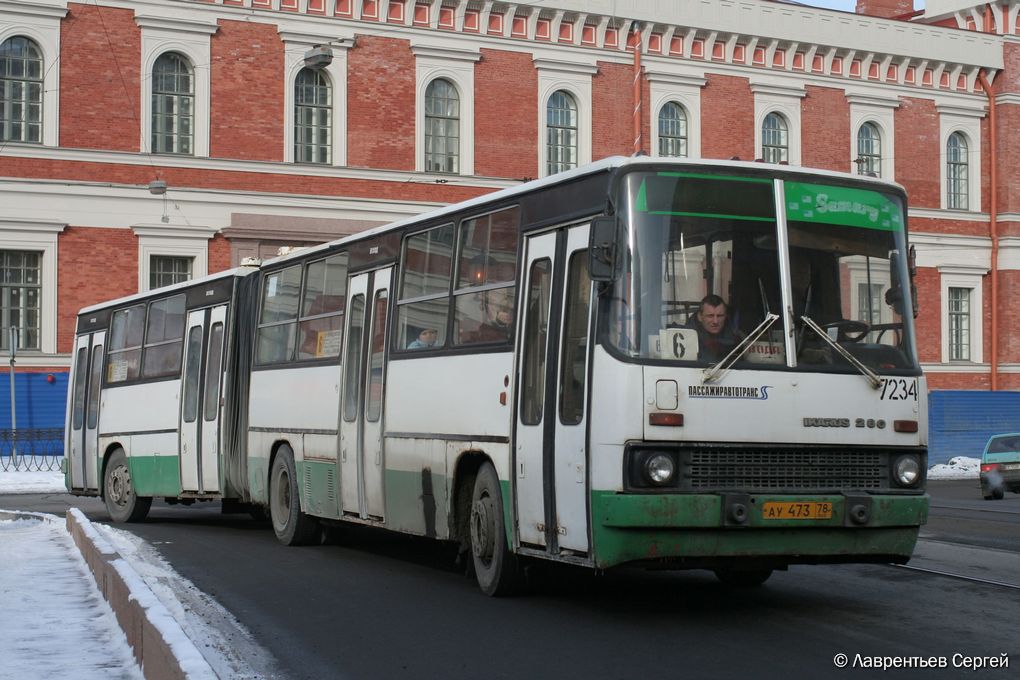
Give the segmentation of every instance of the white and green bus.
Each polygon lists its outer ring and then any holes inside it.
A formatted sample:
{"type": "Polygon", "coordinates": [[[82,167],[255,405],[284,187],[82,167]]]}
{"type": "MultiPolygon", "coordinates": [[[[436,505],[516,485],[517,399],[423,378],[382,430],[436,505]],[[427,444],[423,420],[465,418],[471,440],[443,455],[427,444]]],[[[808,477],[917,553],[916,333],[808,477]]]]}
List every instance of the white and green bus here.
{"type": "Polygon", "coordinates": [[[154,497],[182,503],[209,500],[268,512],[277,538],[288,545],[318,541],[324,526],[357,523],[458,543],[488,595],[513,591],[528,560],[551,560],[602,569],[624,564],[713,570],[727,583],[756,584],[791,564],[908,561],[927,513],[926,388],[916,354],[912,276],[903,188],[871,178],[756,163],[613,158],[262,263],[83,309],[78,317],[67,418],[67,487],[74,494],[101,495],[115,521],[142,521],[154,497]]]}

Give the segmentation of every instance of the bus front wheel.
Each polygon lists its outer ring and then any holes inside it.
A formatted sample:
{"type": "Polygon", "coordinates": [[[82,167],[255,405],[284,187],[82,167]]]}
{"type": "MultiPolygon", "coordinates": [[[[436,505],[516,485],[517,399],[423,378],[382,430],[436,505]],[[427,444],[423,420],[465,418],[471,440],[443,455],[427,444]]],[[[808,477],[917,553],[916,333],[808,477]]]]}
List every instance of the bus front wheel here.
{"type": "Polygon", "coordinates": [[[122,449],[117,449],[110,457],[105,468],[104,481],[104,501],[109,514],[112,520],[117,523],[132,523],[144,520],[151,506],[152,497],[138,497],[134,490],[128,465],[126,455],[122,449]]]}
{"type": "Polygon", "coordinates": [[[521,573],[517,557],[511,550],[506,537],[502,497],[499,481],[494,468],[490,462],[485,462],[479,470],[474,482],[469,519],[473,565],[477,581],[482,591],[489,596],[511,595],[520,585],[521,573]]]}
{"type": "Polygon", "coordinates": [[[273,529],[280,542],[287,546],[304,545],[314,542],[319,534],[319,528],[317,520],[301,511],[296,471],[292,450],[287,446],[281,446],[274,460],[270,475],[270,513],[273,529]]]}

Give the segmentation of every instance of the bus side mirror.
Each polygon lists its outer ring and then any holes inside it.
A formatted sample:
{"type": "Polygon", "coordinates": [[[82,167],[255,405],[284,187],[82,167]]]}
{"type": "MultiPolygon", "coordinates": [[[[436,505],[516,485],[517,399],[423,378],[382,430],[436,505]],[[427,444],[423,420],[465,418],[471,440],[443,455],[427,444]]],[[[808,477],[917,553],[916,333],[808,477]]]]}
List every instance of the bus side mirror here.
{"type": "Polygon", "coordinates": [[[589,274],[592,281],[611,283],[620,277],[623,261],[619,254],[619,223],[616,217],[601,216],[593,219],[590,230],[589,257],[589,274]]]}

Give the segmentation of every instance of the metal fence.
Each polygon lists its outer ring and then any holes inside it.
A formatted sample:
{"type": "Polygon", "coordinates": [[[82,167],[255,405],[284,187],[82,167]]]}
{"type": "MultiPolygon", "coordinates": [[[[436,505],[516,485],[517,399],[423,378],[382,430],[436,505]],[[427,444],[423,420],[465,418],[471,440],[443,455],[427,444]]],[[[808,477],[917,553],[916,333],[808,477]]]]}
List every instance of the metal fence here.
{"type": "Polygon", "coordinates": [[[10,429],[0,429],[0,468],[4,471],[55,471],[60,469],[64,451],[64,428],[20,428],[16,430],[10,429]]]}

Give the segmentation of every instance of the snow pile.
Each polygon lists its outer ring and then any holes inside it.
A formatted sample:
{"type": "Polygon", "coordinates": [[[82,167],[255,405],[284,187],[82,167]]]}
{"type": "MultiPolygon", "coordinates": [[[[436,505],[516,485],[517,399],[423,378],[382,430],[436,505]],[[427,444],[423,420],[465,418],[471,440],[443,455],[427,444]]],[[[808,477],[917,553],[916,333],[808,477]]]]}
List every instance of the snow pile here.
{"type": "Polygon", "coordinates": [[[155,597],[176,621],[188,638],[189,646],[192,642],[219,677],[237,680],[272,677],[278,677],[274,662],[269,654],[259,647],[247,629],[221,605],[178,574],[156,551],[151,545],[132,533],[96,523],[91,526],[112,546],[137,574],[155,597]]]}
{"type": "Polygon", "coordinates": [[[36,515],[31,519],[0,519],[0,598],[0,667],[0,676],[7,678],[45,678],[68,677],[72,670],[76,680],[107,680],[112,677],[131,680],[144,678],[112,611],[99,591],[88,568],[60,520],[48,515],[36,515]]]}
{"type": "Polygon", "coordinates": [[[976,479],[979,477],[980,465],[980,459],[962,456],[952,458],[947,464],[938,464],[931,467],[928,472],[928,480],[951,479],[976,479]]]}
{"type": "Polygon", "coordinates": [[[0,467],[0,494],[22,494],[55,493],[65,492],[64,475],[59,470],[51,471],[41,471],[5,470],[0,467]]]}

